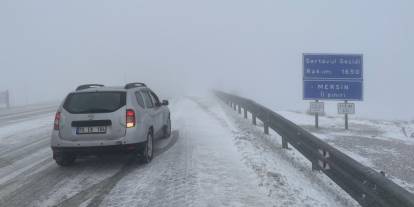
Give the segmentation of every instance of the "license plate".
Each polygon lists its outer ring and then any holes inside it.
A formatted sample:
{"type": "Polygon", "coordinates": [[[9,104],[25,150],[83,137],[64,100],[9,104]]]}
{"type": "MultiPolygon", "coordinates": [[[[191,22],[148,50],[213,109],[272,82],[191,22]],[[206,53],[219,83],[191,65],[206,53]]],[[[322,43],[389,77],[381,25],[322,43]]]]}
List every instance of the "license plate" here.
{"type": "Polygon", "coordinates": [[[97,127],[78,127],[76,131],[77,134],[105,134],[107,129],[106,128],[105,126],[101,126],[97,127]]]}

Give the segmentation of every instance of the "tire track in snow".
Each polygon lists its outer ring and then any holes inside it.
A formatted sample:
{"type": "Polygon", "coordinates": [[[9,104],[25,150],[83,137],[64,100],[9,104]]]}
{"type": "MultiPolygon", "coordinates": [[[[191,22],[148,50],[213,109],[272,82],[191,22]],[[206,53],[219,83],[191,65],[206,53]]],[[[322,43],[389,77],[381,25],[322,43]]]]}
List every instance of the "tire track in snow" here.
{"type": "Polygon", "coordinates": [[[23,120],[25,121],[30,120],[36,119],[38,116],[46,114],[52,113],[57,110],[57,106],[48,106],[48,107],[37,109],[32,110],[34,111],[28,111],[18,112],[7,114],[0,115],[0,127],[12,124],[14,124],[23,120]]]}
{"type": "Polygon", "coordinates": [[[3,199],[10,197],[12,192],[14,192],[21,187],[24,183],[29,181],[26,180],[28,176],[32,176],[32,175],[36,174],[38,169],[42,169],[45,166],[52,163],[52,159],[51,158],[47,158],[36,162],[32,165],[30,165],[27,167],[28,168],[16,170],[19,171],[16,175],[12,175],[12,178],[10,178],[4,182],[3,181],[0,185],[0,203],[3,203],[3,199]]]}
{"type": "MultiPolygon", "coordinates": [[[[166,163],[166,164],[158,179],[154,179],[151,185],[155,187],[151,191],[155,193],[148,201],[145,206],[155,206],[159,207],[170,206],[193,206],[194,199],[193,195],[195,190],[194,186],[196,185],[194,168],[193,168],[191,163],[193,159],[192,158],[191,148],[187,147],[185,148],[176,148],[174,153],[171,153],[169,157],[162,161],[166,163]],[[166,200],[171,202],[165,202],[166,200]]],[[[180,144],[186,146],[192,146],[188,143],[192,141],[187,138],[182,139],[180,144]]]]}
{"type": "MultiPolygon", "coordinates": [[[[118,172],[102,181],[78,193],[70,198],[63,201],[55,206],[60,207],[65,207],[78,206],[88,201],[88,207],[96,207],[100,205],[104,199],[111,191],[116,185],[119,181],[133,171],[143,169],[147,166],[141,163],[137,163],[137,159],[130,157],[127,162],[118,172]]],[[[167,146],[160,149],[154,149],[154,159],[170,149],[172,147],[173,147],[179,138],[179,131],[173,131],[172,134],[171,139],[167,146]]]]}
{"type": "Polygon", "coordinates": [[[20,160],[28,155],[32,154],[44,148],[47,148],[49,143],[50,143],[49,138],[50,140],[49,136],[45,136],[40,138],[28,143],[28,144],[21,146],[15,147],[6,151],[6,152],[0,154],[0,169],[9,165],[13,165],[16,161],[20,160]]]}

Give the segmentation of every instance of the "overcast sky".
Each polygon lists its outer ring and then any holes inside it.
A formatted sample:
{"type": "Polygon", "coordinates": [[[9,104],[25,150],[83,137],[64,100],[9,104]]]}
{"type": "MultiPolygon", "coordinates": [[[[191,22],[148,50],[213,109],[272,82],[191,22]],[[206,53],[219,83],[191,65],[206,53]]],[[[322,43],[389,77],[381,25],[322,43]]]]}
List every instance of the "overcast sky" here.
{"type": "MultiPolygon", "coordinates": [[[[253,1],[235,0],[153,0],[149,1],[135,0],[73,0],[67,1],[45,0],[0,0],[0,91],[7,89],[11,91],[14,104],[23,104],[60,99],[79,84],[94,82],[110,85],[119,85],[129,81],[144,81],[166,97],[194,93],[213,87],[235,92],[254,99],[274,109],[306,110],[309,101],[302,101],[302,53],[364,53],[364,101],[356,103],[358,116],[393,119],[414,119],[414,95],[413,91],[414,69],[412,62],[414,58],[414,0],[354,0],[340,1],[326,0],[298,1],[257,0],[253,1]]],[[[328,107],[333,113],[336,109],[333,101],[328,107]]]]}

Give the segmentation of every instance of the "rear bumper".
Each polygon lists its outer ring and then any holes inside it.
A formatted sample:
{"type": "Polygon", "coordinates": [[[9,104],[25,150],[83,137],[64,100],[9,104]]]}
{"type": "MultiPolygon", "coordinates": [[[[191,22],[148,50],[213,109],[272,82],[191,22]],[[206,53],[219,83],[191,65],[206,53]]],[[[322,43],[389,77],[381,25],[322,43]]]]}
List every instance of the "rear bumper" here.
{"type": "Polygon", "coordinates": [[[110,139],[94,138],[86,136],[78,137],[69,139],[64,139],[60,136],[60,132],[56,130],[52,130],[51,141],[51,148],[78,148],[89,147],[93,148],[98,147],[103,147],[120,146],[141,143],[146,142],[146,137],[145,132],[141,132],[138,128],[132,130],[128,130],[126,136],[122,137],[110,139]]]}
{"type": "Polygon", "coordinates": [[[107,146],[85,147],[52,147],[52,150],[55,156],[56,155],[63,153],[69,153],[79,155],[91,155],[102,154],[123,153],[130,153],[135,152],[138,150],[143,150],[146,144],[142,143],[138,143],[134,144],[117,145],[107,146]]]}

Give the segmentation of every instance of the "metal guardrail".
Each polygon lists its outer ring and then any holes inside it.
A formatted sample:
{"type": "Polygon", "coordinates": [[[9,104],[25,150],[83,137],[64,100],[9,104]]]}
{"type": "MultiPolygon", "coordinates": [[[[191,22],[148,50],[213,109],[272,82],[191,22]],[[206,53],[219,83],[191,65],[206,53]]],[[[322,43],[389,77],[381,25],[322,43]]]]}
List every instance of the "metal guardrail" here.
{"type": "Polygon", "coordinates": [[[215,91],[216,96],[218,97],[240,113],[244,110],[244,116],[246,119],[248,110],[252,115],[253,124],[256,124],[256,118],[260,119],[264,125],[264,132],[268,135],[270,127],[282,137],[282,148],[288,148],[288,142],[310,161],[314,170],[320,170],[325,174],[359,203],[362,207],[414,207],[414,195],[385,177],[383,174],[363,165],[310,133],[297,125],[271,110],[249,99],[237,96],[219,91],[215,91]]]}

